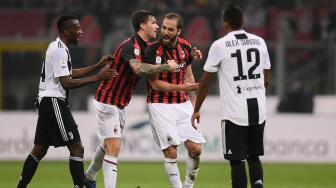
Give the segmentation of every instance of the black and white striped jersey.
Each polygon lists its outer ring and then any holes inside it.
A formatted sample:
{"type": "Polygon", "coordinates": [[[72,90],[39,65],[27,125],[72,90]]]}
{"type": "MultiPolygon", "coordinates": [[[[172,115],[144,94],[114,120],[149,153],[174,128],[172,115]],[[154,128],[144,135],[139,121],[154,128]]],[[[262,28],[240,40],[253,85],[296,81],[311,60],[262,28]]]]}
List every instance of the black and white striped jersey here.
{"type": "Polygon", "coordinates": [[[40,80],[39,87],[39,91],[38,96],[40,101],[44,97],[55,97],[63,99],[66,99],[67,95],[67,91],[63,88],[60,82],[59,77],[71,75],[72,69],[71,58],[69,52],[69,50],[65,44],[58,37],[56,40],[50,43],[46,52],[45,57],[45,61],[43,62],[40,80]]]}
{"type": "Polygon", "coordinates": [[[242,30],[230,32],[223,37],[215,41],[210,48],[206,62],[203,69],[208,72],[218,72],[218,77],[220,90],[221,112],[221,116],[223,120],[229,120],[236,124],[244,126],[252,124],[259,124],[266,120],[266,101],[263,69],[270,69],[271,65],[267,47],[264,40],[260,37],[242,30]]]}

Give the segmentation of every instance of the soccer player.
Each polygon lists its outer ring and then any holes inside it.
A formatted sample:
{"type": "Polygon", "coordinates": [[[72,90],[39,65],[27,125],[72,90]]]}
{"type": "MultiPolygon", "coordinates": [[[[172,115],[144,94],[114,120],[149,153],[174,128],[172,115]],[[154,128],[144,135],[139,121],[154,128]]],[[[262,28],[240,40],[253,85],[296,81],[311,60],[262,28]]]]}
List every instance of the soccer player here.
{"type": "Polygon", "coordinates": [[[247,188],[247,177],[245,167],[245,160],[247,160],[249,170],[250,182],[252,188],[263,188],[263,174],[262,165],[259,156],[264,155],[263,141],[263,137],[266,118],[266,100],[265,91],[269,81],[269,74],[271,66],[266,44],[264,40],[260,37],[242,30],[243,24],[243,14],[240,8],[234,5],[228,5],[223,12],[223,20],[225,36],[215,41],[210,48],[206,62],[204,66],[204,72],[201,79],[195,106],[193,115],[191,121],[195,127],[195,120],[199,121],[200,115],[199,111],[203,102],[207,95],[208,88],[217,71],[220,89],[220,100],[221,108],[223,147],[224,158],[230,161],[231,170],[232,188],[247,188]]]}
{"type": "Polygon", "coordinates": [[[106,81],[102,81],[97,89],[94,104],[96,109],[98,124],[98,136],[104,140],[97,148],[93,159],[85,174],[85,186],[89,188],[96,188],[96,183],[95,179],[98,170],[103,166],[103,172],[105,188],[115,188],[117,179],[117,167],[122,135],[125,122],[124,108],[128,105],[136,85],[141,76],[149,75],[165,71],[176,71],[177,65],[173,60],[168,62],[168,64],[158,65],[154,65],[143,63],[144,52],[147,47],[147,43],[151,40],[156,38],[158,27],[154,13],[146,10],[140,10],[132,13],[132,24],[135,31],[135,35],[130,37],[123,42],[115,52],[115,60],[111,67],[112,69],[116,69],[118,73],[118,77],[106,81]]]}
{"type": "Polygon", "coordinates": [[[69,89],[81,87],[85,85],[117,76],[116,70],[105,68],[94,76],[86,77],[85,76],[107,65],[112,60],[112,56],[104,56],[97,64],[87,67],[79,69],[72,69],[72,63],[68,47],[72,44],[76,45],[83,33],[80,27],[80,23],[76,17],[72,15],[63,15],[57,20],[57,25],[59,36],[56,40],[50,43],[46,52],[45,59],[43,64],[39,86],[38,101],[38,118],[33,149],[32,149],[24,163],[19,183],[17,188],[26,188],[33,177],[39,163],[46,154],[50,145],[56,147],[66,146],[70,152],[69,163],[70,172],[73,180],[74,187],[83,188],[83,182],[84,172],[83,165],[83,158],[84,150],[78,130],[77,125],[69,109],[68,100],[69,89]]]}
{"type": "Polygon", "coordinates": [[[191,67],[193,57],[190,43],[180,37],[182,26],[182,17],[176,13],[170,13],[164,16],[161,28],[161,39],[148,47],[145,56],[145,61],[154,64],[165,64],[171,60],[175,60],[178,64],[178,70],[175,72],[167,72],[159,73],[148,78],[149,88],[147,99],[150,121],[154,138],[164,155],[164,167],[170,183],[171,187],[176,188],[182,188],[182,184],[177,163],[177,146],[183,142],[188,150],[188,154],[186,162],[187,167],[186,172],[186,178],[184,184],[184,188],[192,188],[199,169],[199,164],[201,152],[201,145],[205,140],[199,130],[193,128],[190,121],[193,110],[193,105],[195,98],[195,89],[199,86],[195,82],[191,67]],[[184,85],[190,85],[187,87],[184,85]]]}

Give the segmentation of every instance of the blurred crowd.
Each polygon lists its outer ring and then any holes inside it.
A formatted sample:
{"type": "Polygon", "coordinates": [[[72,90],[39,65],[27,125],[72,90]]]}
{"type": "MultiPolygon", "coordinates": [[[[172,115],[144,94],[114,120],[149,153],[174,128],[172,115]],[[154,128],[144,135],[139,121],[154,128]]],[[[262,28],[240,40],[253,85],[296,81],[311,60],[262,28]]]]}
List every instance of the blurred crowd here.
{"type": "MultiPolygon", "coordinates": [[[[54,39],[56,35],[56,21],[59,15],[66,13],[70,13],[79,17],[84,34],[83,39],[80,44],[79,48],[72,50],[73,59],[78,67],[90,64],[97,60],[100,55],[104,54],[113,53],[114,49],[128,36],[133,33],[130,20],[131,13],[138,9],[145,9],[157,12],[159,20],[166,13],[173,11],[180,13],[184,20],[182,35],[194,45],[199,47],[205,55],[212,41],[222,36],[221,17],[222,8],[231,1],[223,0],[112,0],[0,0],[0,41],[42,41],[47,42],[54,39]],[[83,51],[87,56],[82,57],[83,51]]],[[[280,40],[290,42],[334,41],[336,30],[336,0],[280,0],[276,1],[258,0],[238,0],[233,2],[238,4],[244,9],[246,25],[245,29],[264,37],[267,42],[272,43],[280,40]]],[[[13,63],[4,65],[3,83],[5,90],[4,96],[11,96],[14,92],[13,85],[17,85],[14,77],[27,79],[21,75],[30,76],[29,87],[37,88],[37,77],[40,67],[41,56],[35,54],[27,56],[8,53],[1,56],[4,61],[13,63]],[[32,74],[25,74],[20,71],[12,71],[10,75],[6,70],[12,69],[19,66],[32,70],[32,74]],[[34,63],[29,65],[15,64],[22,61],[34,63]]],[[[298,59],[297,54],[288,54],[290,64],[306,60],[312,57],[304,52],[298,59]]],[[[86,89],[82,98],[84,100],[95,91],[96,86],[91,86],[86,89]]],[[[200,78],[202,62],[194,67],[195,77],[200,78]]],[[[269,44],[271,59],[273,54],[273,47],[269,44]]],[[[35,91],[31,91],[27,98],[31,97],[35,91]]],[[[271,88],[270,95],[276,92],[271,88]]],[[[137,93],[146,93],[142,89],[137,93]]],[[[79,105],[78,109],[86,108],[79,105]]],[[[216,89],[211,92],[216,94],[216,89]]],[[[139,84],[143,89],[144,85],[139,84]]]]}

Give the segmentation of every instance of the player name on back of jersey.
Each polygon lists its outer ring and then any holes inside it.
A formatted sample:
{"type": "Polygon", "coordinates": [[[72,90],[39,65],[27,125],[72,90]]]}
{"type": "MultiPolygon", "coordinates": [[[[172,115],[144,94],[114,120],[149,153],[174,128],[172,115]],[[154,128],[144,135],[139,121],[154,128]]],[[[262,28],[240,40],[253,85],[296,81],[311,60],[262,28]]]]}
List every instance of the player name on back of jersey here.
{"type": "Polygon", "coordinates": [[[238,39],[236,40],[230,40],[225,42],[226,47],[244,46],[249,45],[260,45],[260,41],[257,39],[238,39]]]}

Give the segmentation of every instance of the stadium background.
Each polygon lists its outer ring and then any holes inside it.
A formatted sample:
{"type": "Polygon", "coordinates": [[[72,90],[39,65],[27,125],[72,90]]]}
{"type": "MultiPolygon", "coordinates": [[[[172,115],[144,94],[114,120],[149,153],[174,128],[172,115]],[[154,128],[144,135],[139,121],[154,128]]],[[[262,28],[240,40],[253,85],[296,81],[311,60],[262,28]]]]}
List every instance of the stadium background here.
{"type": "MultiPolygon", "coordinates": [[[[265,169],[265,178],[267,187],[334,187],[336,183],[334,176],[336,167],[336,119],[335,115],[336,97],[336,47],[335,43],[336,31],[336,0],[280,0],[276,1],[258,0],[239,0],[235,2],[244,9],[246,20],[245,30],[261,35],[267,42],[272,63],[272,73],[270,87],[267,92],[269,119],[266,135],[267,152],[263,159],[267,162],[265,169]],[[296,175],[299,179],[291,178],[296,175]]],[[[196,80],[199,80],[209,47],[213,41],[222,36],[221,21],[220,15],[223,7],[229,1],[221,0],[141,0],[137,1],[125,0],[0,0],[0,7],[0,167],[0,187],[13,187],[20,173],[22,162],[31,147],[36,121],[36,115],[33,105],[33,100],[37,93],[39,76],[45,50],[49,42],[57,36],[55,22],[60,14],[69,13],[77,15],[80,19],[84,36],[77,47],[71,47],[71,54],[75,68],[89,65],[95,63],[101,55],[113,53],[118,44],[133,32],[130,21],[130,16],[133,11],[139,9],[147,9],[157,12],[159,20],[166,13],[173,11],[180,13],[185,21],[182,36],[203,51],[204,60],[194,63],[193,68],[196,80]]],[[[153,163],[161,160],[159,152],[153,143],[147,121],[144,98],[146,83],[144,78],[136,88],[136,95],[127,109],[127,123],[130,129],[123,143],[125,148],[120,159],[124,161],[125,170],[120,175],[120,187],[135,187],[142,182],[147,187],[167,187],[167,183],[160,163],[153,163]],[[143,172],[136,171],[134,176],[129,173],[143,166],[150,173],[157,173],[162,179],[158,178],[163,184],[157,184],[143,172]],[[129,184],[123,184],[123,180],[129,181],[128,177],[133,177],[129,184]],[[143,143],[143,145],[134,145],[126,140],[131,140],[135,143],[143,143]],[[137,177],[141,172],[143,176],[137,177]]],[[[209,141],[204,153],[204,161],[200,174],[199,187],[218,187],[229,184],[229,170],[221,155],[218,113],[219,109],[216,103],[218,99],[218,87],[215,83],[210,92],[212,97],[206,101],[206,105],[203,109],[203,125],[209,141]]],[[[83,139],[87,141],[85,157],[88,161],[92,156],[92,151],[97,141],[95,137],[95,121],[91,103],[97,84],[92,85],[71,91],[71,107],[78,122],[83,139]]],[[[63,161],[67,155],[65,150],[48,152],[47,161],[38,172],[34,187],[43,187],[50,180],[54,169],[61,165],[60,173],[65,173],[63,180],[70,182],[69,175],[64,172],[67,167],[63,161]],[[55,163],[49,160],[61,161],[55,163]]],[[[59,184],[55,180],[56,188],[71,184],[59,184]]]]}

